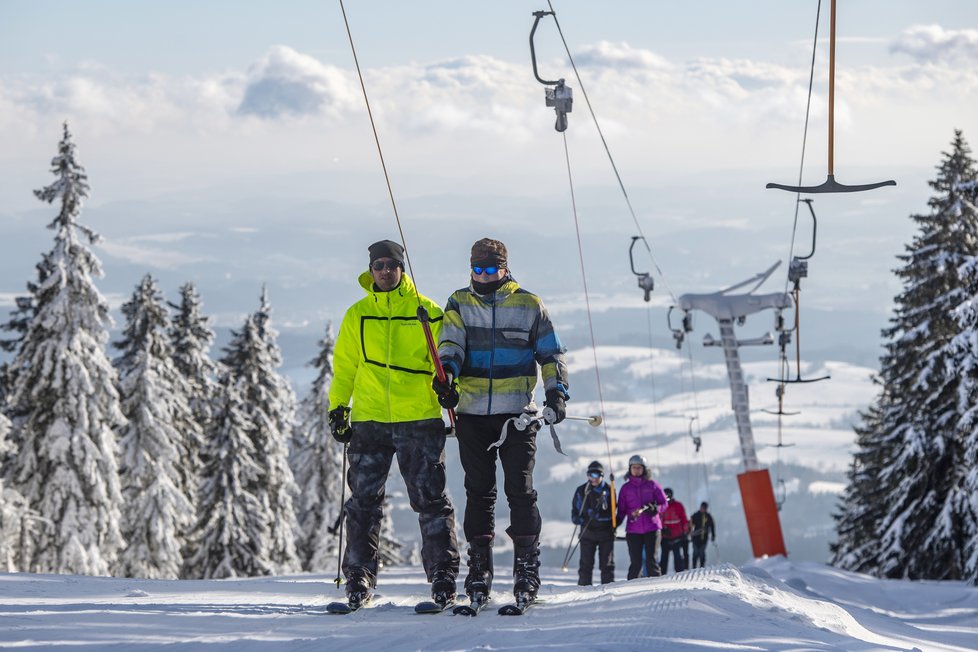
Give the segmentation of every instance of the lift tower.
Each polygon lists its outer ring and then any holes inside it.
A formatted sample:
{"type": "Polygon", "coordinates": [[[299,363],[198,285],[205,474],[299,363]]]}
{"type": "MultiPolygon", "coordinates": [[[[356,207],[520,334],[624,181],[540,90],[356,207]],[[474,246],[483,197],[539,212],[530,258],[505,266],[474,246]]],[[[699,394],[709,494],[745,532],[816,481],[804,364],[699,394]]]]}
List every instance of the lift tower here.
{"type": "Polygon", "coordinates": [[[734,331],[734,324],[743,325],[748,315],[770,309],[775,310],[777,330],[782,330],[782,311],[792,305],[791,295],[787,293],[753,294],[781,263],[777,262],[767,270],[747,280],[711,294],[684,294],[679,297],[677,307],[683,311],[682,329],[671,328],[678,349],[682,344],[685,334],[692,331],[692,311],[697,310],[707,313],[718,321],[720,332],[719,341],[708,334],[704,338],[704,346],[721,346],[724,352],[734,411],[744,466],[744,471],[737,476],[754,556],[787,555],[769,472],[759,465],[750,421],[748,387],[744,379],[738,347],[749,345],[770,345],[775,341],[770,333],[751,339],[738,339],[734,331]],[[730,293],[753,283],[753,287],[742,295],[730,293]]]}

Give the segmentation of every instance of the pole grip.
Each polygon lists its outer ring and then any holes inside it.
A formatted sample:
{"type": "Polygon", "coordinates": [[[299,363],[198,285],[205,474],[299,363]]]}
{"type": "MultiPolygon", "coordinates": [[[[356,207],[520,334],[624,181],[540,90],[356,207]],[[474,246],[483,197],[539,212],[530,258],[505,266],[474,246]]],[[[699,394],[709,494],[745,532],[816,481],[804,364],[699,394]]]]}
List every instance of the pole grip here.
{"type": "MultiPolygon", "coordinates": [[[[432,359],[436,374],[438,380],[443,382],[447,380],[447,375],[437,353],[437,350],[430,327],[430,317],[423,305],[419,305],[417,312],[418,319],[421,324],[426,340],[429,353],[432,359]]],[[[448,415],[452,429],[454,430],[456,423],[456,416],[453,408],[447,408],[448,415]]]]}

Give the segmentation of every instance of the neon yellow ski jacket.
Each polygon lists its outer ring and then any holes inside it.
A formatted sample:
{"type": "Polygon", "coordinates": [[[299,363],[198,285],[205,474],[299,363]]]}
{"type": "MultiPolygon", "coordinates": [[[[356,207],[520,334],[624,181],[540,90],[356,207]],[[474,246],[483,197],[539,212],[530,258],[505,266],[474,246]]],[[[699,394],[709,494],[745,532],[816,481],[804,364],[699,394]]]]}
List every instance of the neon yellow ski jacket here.
{"type": "MultiPolygon", "coordinates": [[[[345,314],[334,346],[333,377],[328,393],[330,410],[352,403],[351,422],[371,421],[393,423],[440,418],[442,411],[431,385],[434,369],[423,330],[417,316],[418,296],[413,282],[405,272],[398,287],[388,292],[375,291],[370,271],[361,274],[358,280],[368,296],[352,305],[345,314]]],[[[430,315],[430,326],[436,343],[443,320],[443,309],[422,295],[420,301],[430,315]]]]}

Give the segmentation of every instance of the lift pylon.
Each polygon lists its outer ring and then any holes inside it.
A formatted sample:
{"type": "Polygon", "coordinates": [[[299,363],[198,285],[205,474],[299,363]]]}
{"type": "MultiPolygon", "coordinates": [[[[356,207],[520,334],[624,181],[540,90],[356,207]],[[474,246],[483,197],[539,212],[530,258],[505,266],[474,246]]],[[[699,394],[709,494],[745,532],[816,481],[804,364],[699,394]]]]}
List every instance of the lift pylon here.
{"type": "Polygon", "coordinates": [[[684,294],[679,297],[677,307],[684,311],[683,331],[674,330],[674,336],[680,346],[684,335],[692,330],[690,313],[695,310],[705,312],[717,320],[720,331],[719,340],[707,334],[703,345],[723,347],[744,466],[744,471],[737,475],[754,556],[787,555],[769,471],[759,465],[750,421],[749,394],[743,373],[739,352],[740,346],[773,344],[774,340],[770,333],[751,339],[738,339],[734,329],[735,325],[743,325],[749,315],[766,310],[775,310],[779,319],[782,311],[792,305],[791,295],[786,292],[759,295],[753,293],[781,265],[779,261],[762,273],[718,292],[706,294],[684,294]],[[752,288],[745,293],[735,295],[730,292],[753,284],[752,288]]]}

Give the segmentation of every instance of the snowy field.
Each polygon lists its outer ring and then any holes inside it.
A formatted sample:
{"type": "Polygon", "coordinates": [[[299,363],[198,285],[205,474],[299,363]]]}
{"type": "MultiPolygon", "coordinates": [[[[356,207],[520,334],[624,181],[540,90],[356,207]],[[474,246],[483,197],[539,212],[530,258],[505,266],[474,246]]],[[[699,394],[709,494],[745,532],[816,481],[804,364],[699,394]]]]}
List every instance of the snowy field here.
{"type": "Polygon", "coordinates": [[[813,563],[798,563],[779,558],[753,562],[744,566],[720,565],[660,578],[583,588],[574,586],[574,575],[544,568],[543,602],[522,617],[501,617],[489,608],[475,619],[448,614],[416,616],[411,608],[426,592],[419,567],[400,567],[384,571],[374,607],[346,616],[325,615],[324,604],[340,596],[327,575],[214,581],[169,581],[20,574],[0,574],[0,647],[16,649],[138,651],[249,651],[408,650],[709,650],[880,650],[963,651],[978,648],[978,588],[955,582],[882,581],[813,563]]]}

